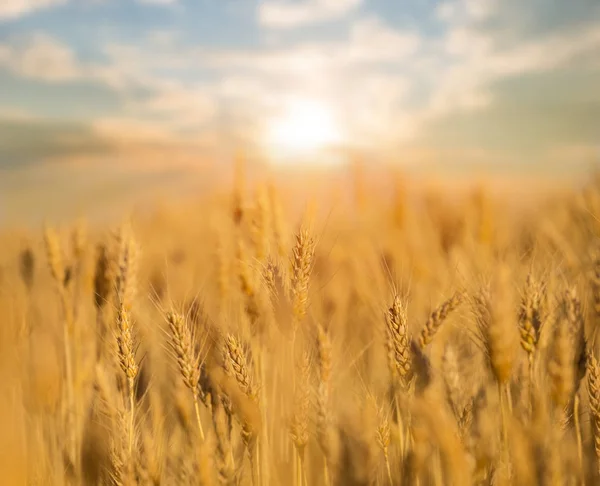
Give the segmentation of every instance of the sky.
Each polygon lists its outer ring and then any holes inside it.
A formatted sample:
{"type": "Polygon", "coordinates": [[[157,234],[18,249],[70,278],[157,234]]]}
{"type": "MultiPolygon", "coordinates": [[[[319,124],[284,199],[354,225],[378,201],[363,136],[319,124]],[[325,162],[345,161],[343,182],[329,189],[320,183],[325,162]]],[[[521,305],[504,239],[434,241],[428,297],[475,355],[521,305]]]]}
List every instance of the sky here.
{"type": "Polygon", "coordinates": [[[174,180],[191,170],[225,164],[237,150],[255,154],[275,164],[314,161],[325,164],[347,160],[350,154],[361,154],[372,164],[381,159],[433,170],[475,171],[482,168],[563,175],[577,171],[600,158],[600,6],[598,0],[230,0],[0,0],[0,192],[25,200],[27,191],[78,186],[89,192],[92,183],[110,177],[112,191],[151,179],[174,180]]]}

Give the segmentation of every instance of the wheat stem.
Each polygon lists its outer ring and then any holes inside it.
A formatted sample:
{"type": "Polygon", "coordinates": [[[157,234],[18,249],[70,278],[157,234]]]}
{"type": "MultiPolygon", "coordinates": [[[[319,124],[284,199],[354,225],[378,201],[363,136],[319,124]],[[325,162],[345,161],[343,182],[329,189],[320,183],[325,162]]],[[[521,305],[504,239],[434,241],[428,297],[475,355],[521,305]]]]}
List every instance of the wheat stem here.
{"type": "Polygon", "coordinates": [[[581,432],[580,419],[579,415],[580,411],[580,397],[578,391],[575,395],[574,400],[573,410],[574,422],[577,444],[578,462],[580,470],[581,482],[582,485],[585,485],[585,478],[583,466],[583,449],[581,432]]]}
{"type": "Polygon", "coordinates": [[[129,398],[129,410],[130,414],[129,419],[129,432],[128,449],[130,457],[131,457],[133,450],[134,439],[135,433],[135,402],[134,398],[135,388],[134,378],[128,378],[129,398]]]}
{"type": "Polygon", "coordinates": [[[205,440],[205,436],[204,432],[200,415],[198,396],[196,392],[193,395],[194,406],[196,418],[199,429],[201,439],[204,443],[205,440]]]}
{"type": "Polygon", "coordinates": [[[388,452],[384,452],[384,458],[386,466],[387,473],[390,486],[394,485],[393,484],[392,476],[391,471],[390,463],[389,458],[389,454],[388,452]]]}

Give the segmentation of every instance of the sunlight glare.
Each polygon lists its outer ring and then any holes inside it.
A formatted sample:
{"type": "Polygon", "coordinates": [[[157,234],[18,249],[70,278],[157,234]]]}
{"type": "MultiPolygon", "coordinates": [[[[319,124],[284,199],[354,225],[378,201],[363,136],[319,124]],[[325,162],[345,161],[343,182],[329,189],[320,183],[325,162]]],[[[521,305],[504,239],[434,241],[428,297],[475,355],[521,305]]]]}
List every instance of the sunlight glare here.
{"type": "Polygon", "coordinates": [[[268,125],[266,140],[268,147],[278,155],[300,155],[318,151],[342,143],[342,136],[340,128],[333,115],[332,111],[326,104],[316,101],[304,99],[293,99],[287,105],[281,117],[276,118],[268,125]]]}

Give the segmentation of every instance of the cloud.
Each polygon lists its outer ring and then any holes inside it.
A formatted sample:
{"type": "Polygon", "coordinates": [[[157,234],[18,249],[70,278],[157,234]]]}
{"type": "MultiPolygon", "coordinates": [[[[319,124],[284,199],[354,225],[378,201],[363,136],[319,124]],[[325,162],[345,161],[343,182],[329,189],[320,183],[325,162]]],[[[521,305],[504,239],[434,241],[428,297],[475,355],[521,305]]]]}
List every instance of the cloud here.
{"type": "Polygon", "coordinates": [[[312,24],[332,20],[340,17],[356,9],[362,2],[362,0],[304,0],[300,2],[294,2],[278,0],[266,0],[260,4],[258,11],[258,16],[260,24],[266,27],[280,29],[299,27],[308,24],[312,24]]]}
{"type": "Polygon", "coordinates": [[[211,97],[208,89],[203,86],[190,87],[180,86],[159,91],[141,102],[136,102],[129,105],[130,110],[146,117],[154,117],[160,120],[164,126],[174,130],[199,130],[214,119],[218,109],[216,101],[211,97]]]}
{"type": "Polygon", "coordinates": [[[153,73],[154,68],[164,68],[164,65],[152,63],[147,51],[139,53],[136,49],[113,46],[106,50],[106,62],[87,62],[79,59],[70,47],[54,38],[43,34],[37,34],[0,46],[0,69],[3,68],[18,76],[49,84],[93,84],[108,87],[116,91],[120,100],[122,115],[136,119],[150,119],[167,134],[185,131],[197,134],[213,119],[217,112],[218,105],[209,88],[201,83],[184,81],[175,76],[160,76],[153,73]]]}
{"type": "Polygon", "coordinates": [[[366,61],[371,62],[392,61],[397,62],[416,51],[420,45],[422,38],[417,32],[403,31],[399,29],[393,29],[377,17],[368,17],[358,21],[352,26],[348,49],[350,61],[366,61]]]}
{"type": "MultiPolygon", "coordinates": [[[[399,144],[411,139],[435,120],[462,111],[480,111],[485,118],[485,112],[495,101],[494,84],[503,79],[520,77],[532,73],[549,73],[575,62],[580,56],[592,54],[600,48],[600,25],[592,22],[523,41],[515,46],[497,45],[493,35],[458,22],[457,26],[450,26],[441,39],[390,27],[378,17],[367,17],[353,23],[345,40],[301,43],[284,48],[244,50],[201,50],[197,54],[202,63],[221,73],[223,96],[235,96],[236,102],[247,94],[254,111],[266,119],[287,99],[297,96],[320,100],[333,107],[347,125],[351,140],[362,140],[374,144],[399,144]]],[[[496,6],[490,2],[485,13],[473,7],[464,8],[464,15],[479,20],[486,18],[496,6]]]]}
{"type": "Polygon", "coordinates": [[[337,109],[342,113],[346,131],[351,134],[350,140],[351,145],[374,146],[388,147],[392,142],[396,143],[410,139],[415,135],[415,126],[404,106],[410,93],[411,83],[410,78],[400,75],[394,75],[383,73],[371,73],[360,76],[349,82],[341,88],[337,109]]]}
{"type": "Polygon", "coordinates": [[[594,89],[600,82],[600,70],[591,70],[586,67],[563,66],[550,74],[545,71],[531,71],[517,78],[503,78],[490,81],[485,88],[491,99],[483,111],[454,109],[436,113],[429,117],[420,131],[418,139],[435,146],[456,147],[469,146],[520,154],[524,158],[528,156],[534,158],[541,149],[563,144],[587,145],[597,143],[598,137],[596,127],[600,126],[600,94],[594,89]]]}
{"type": "Polygon", "coordinates": [[[64,157],[77,154],[107,153],[110,149],[110,145],[104,138],[100,137],[87,125],[75,122],[71,123],[30,117],[24,118],[16,118],[12,116],[8,118],[0,118],[0,169],[23,167],[39,163],[43,160],[64,157]]]}
{"type": "MultiPolygon", "coordinates": [[[[473,121],[467,137],[462,137],[462,143],[468,143],[469,135],[473,142],[484,139],[492,143],[488,136],[489,132],[512,133],[513,141],[520,137],[511,130],[516,121],[503,120],[511,126],[485,124],[500,108],[496,105],[511,103],[499,95],[497,85],[511,79],[517,84],[534,75],[541,89],[554,79],[555,72],[570,71],[582,66],[593,67],[589,60],[600,47],[600,8],[589,0],[574,0],[569,4],[556,0],[545,0],[543,9],[538,2],[521,2],[517,0],[449,0],[438,4],[434,15],[443,23],[444,35],[439,42],[429,41],[423,58],[429,61],[423,65],[420,79],[426,79],[430,86],[425,103],[414,110],[412,119],[420,126],[419,132],[423,137],[432,130],[440,130],[438,123],[442,120],[446,132],[453,133],[454,121],[464,115],[473,121]]],[[[522,117],[541,126],[544,122],[536,118],[536,113],[521,105],[522,117]]],[[[553,143],[553,139],[543,141],[536,137],[534,144],[553,143]]],[[[549,96],[564,96],[568,88],[560,91],[549,96]]],[[[498,135],[497,139],[509,143],[508,138],[498,135]]]]}
{"type": "MultiPolygon", "coordinates": [[[[21,77],[54,84],[61,84],[73,82],[86,82],[100,84],[124,92],[140,89],[158,90],[168,88],[170,84],[147,72],[147,67],[137,55],[143,55],[138,50],[119,46],[110,46],[105,49],[106,62],[93,62],[81,60],[70,46],[56,38],[43,33],[33,33],[27,36],[11,39],[5,44],[0,44],[0,67],[21,77]]],[[[146,57],[150,57],[146,52],[146,57]]]]}
{"type": "MultiPolygon", "coordinates": [[[[169,130],[200,129],[207,124],[221,120],[220,130],[243,131],[260,135],[261,126],[270,123],[286,100],[297,98],[313,99],[327,104],[345,124],[350,139],[385,147],[406,143],[436,120],[453,113],[478,111],[482,113],[495,103],[494,84],[499,80],[521,76],[530,73],[547,73],[571,63],[580,56],[592,53],[600,47],[598,24],[592,22],[523,41],[517,46],[496,44],[494,35],[459,20],[455,25],[449,24],[442,38],[428,37],[416,31],[394,28],[376,16],[368,16],[350,24],[345,38],[315,42],[300,42],[283,47],[229,48],[187,46],[175,43],[157,46],[150,52],[143,46],[113,46],[108,52],[113,68],[144,80],[154,93],[151,97],[129,105],[131,114],[138,117],[160,118],[169,130]],[[209,71],[214,80],[201,86],[185,85],[176,78],[156,77],[153,73],[179,72],[183,69],[189,77],[209,71]]],[[[482,12],[465,8],[460,20],[469,16],[479,21],[485,17],[482,12]]]]}
{"type": "Polygon", "coordinates": [[[374,68],[383,63],[398,65],[417,51],[424,40],[417,32],[394,28],[375,16],[369,16],[354,22],[350,26],[348,35],[342,39],[317,42],[300,42],[290,46],[270,48],[266,47],[250,49],[197,48],[189,52],[179,51],[179,56],[186,60],[193,59],[214,69],[223,70],[243,70],[273,75],[285,73],[296,75],[309,72],[313,77],[326,77],[333,69],[350,68],[374,68]]]}
{"type": "MultiPolygon", "coordinates": [[[[160,118],[169,130],[198,130],[210,123],[219,130],[247,139],[258,133],[289,98],[321,99],[346,118],[356,118],[353,129],[374,134],[375,126],[385,126],[407,90],[408,80],[403,76],[380,74],[379,70],[399,65],[417,53],[423,40],[416,32],[393,28],[377,17],[369,16],[352,23],[345,38],[320,42],[303,42],[286,47],[230,48],[185,46],[177,39],[154,45],[151,50],[144,44],[107,46],[104,51],[113,72],[118,74],[117,80],[133,79],[152,94],[127,103],[127,113],[136,117],[160,118]],[[203,83],[179,80],[178,73],[184,73],[187,80],[203,76],[208,71],[214,80],[203,83]],[[374,121],[379,114],[382,118],[381,124],[374,121]]],[[[108,79],[106,66],[103,76],[108,79]]]]}
{"type": "Polygon", "coordinates": [[[469,31],[487,35],[493,42],[494,46],[500,48],[516,48],[523,42],[527,42],[577,27],[593,21],[600,22],[600,3],[594,0],[572,0],[568,2],[561,0],[549,0],[526,2],[518,0],[446,0],[437,5],[434,16],[450,29],[463,28],[469,31]]]}
{"type": "Polygon", "coordinates": [[[0,22],[5,21],[13,20],[36,11],[66,4],[68,0],[3,0],[0,3],[0,22]]]}
{"type": "MultiPolygon", "coordinates": [[[[527,35],[512,13],[516,0],[452,0],[442,3],[434,13],[441,29],[434,34],[417,26],[401,27],[376,14],[348,16],[346,27],[316,41],[298,32],[282,41],[277,31],[267,33],[276,38],[267,43],[263,37],[250,46],[228,47],[214,43],[191,43],[190,36],[170,25],[168,31],[146,31],[135,41],[96,45],[93,57],[86,58],[70,45],[44,34],[10,38],[0,45],[0,68],[20,77],[56,85],[93,84],[111,88],[121,105],[107,118],[94,121],[94,129],[105,131],[110,126],[113,141],[126,132],[135,133],[139,144],[153,144],[162,132],[164,146],[187,145],[194,136],[215,148],[233,138],[260,141],[261,130],[276,119],[279,109],[291,99],[310,99],[324,104],[342,121],[350,142],[358,140],[383,150],[407,144],[440,120],[470,112],[484,119],[501,100],[495,86],[501,81],[540,72],[551,78],[553,72],[578,63],[598,62],[593,55],[600,47],[600,23],[593,20],[527,35]]],[[[360,0],[286,2],[270,0],[259,5],[259,20],[266,27],[291,27],[337,18],[359,7],[360,0]]],[[[572,0],[581,5],[587,0],[572,0]]]]}
{"type": "MultiPolygon", "coordinates": [[[[450,58],[446,58],[444,67],[435,66],[439,81],[434,85],[425,117],[435,117],[444,115],[454,110],[484,108],[493,101],[487,87],[497,80],[533,73],[548,72],[562,67],[582,55],[595,52],[600,48],[600,24],[592,23],[574,29],[557,33],[525,42],[516,47],[498,50],[493,47],[493,41],[481,33],[460,28],[448,32],[445,43],[450,58]]],[[[432,72],[428,75],[432,77],[436,74],[432,72]]]]}
{"type": "Polygon", "coordinates": [[[44,34],[36,34],[28,38],[24,44],[18,45],[0,45],[0,67],[4,67],[16,74],[23,77],[32,78],[48,82],[60,82],[71,81],[83,77],[83,71],[69,47],[44,34]]]}
{"type": "Polygon", "coordinates": [[[29,116],[22,116],[18,113],[7,112],[0,115],[0,171],[32,168],[36,169],[49,163],[54,165],[65,164],[85,167],[93,166],[99,161],[106,165],[111,161],[114,165],[137,166],[144,169],[194,165],[210,158],[224,143],[221,134],[212,130],[203,131],[192,135],[169,132],[162,121],[149,119],[143,116],[126,115],[110,117],[103,117],[90,121],[63,121],[56,119],[29,116]]]}
{"type": "Polygon", "coordinates": [[[414,128],[402,107],[411,86],[410,77],[392,71],[411,65],[424,40],[417,32],[393,28],[376,16],[368,16],[352,23],[345,38],[318,42],[302,42],[288,47],[249,49],[199,49],[195,54],[183,52],[179,54],[189,59],[198,59],[198,64],[209,67],[221,74],[215,92],[234,113],[228,120],[257,124],[258,128],[274,123],[284,105],[295,99],[309,99],[326,105],[342,122],[351,142],[359,139],[374,144],[388,142],[395,127],[402,127],[402,137],[412,136],[414,128]]]}

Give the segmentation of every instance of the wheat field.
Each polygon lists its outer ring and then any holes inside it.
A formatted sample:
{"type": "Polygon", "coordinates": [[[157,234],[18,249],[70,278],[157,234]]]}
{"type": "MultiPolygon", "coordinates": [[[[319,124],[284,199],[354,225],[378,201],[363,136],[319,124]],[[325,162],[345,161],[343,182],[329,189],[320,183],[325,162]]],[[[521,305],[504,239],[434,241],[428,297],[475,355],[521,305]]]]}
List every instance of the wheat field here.
{"type": "Polygon", "coordinates": [[[34,231],[3,230],[0,243],[0,482],[5,485],[382,485],[600,485],[600,367],[595,337],[600,321],[600,179],[591,177],[576,189],[510,203],[480,186],[451,196],[441,191],[409,191],[410,184],[396,182],[392,198],[377,198],[376,191],[356,190],[344,209],[333,214],[317,203],[294,209],[281,188],[264,180],[250,184],[240,176],[235,184],[215,196],[178,209],[126,219],[109,227],[79,221],[63,226],[48,224],[34,231]]]}

